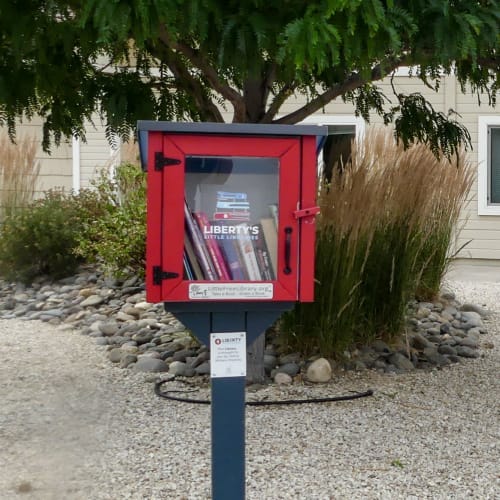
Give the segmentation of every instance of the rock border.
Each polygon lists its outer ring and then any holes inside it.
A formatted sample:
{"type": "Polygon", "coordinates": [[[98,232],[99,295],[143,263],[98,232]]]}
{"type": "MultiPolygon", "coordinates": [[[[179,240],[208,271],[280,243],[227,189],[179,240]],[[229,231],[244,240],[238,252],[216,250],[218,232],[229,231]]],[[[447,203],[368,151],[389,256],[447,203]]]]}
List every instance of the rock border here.
{"type": "MultiPolygon", "coordinates": [[[[210,372],[210,355],[207,346],[201,346],[173,315],[165,311],[162,304],[146,303],[144,285],[136,276],[123,281],[109,278],[95,268],[84,268],[74,276],[57,281],[40,278],[30,286],[0,280],[0,319],[39,320],[51,324],[78,330],[83,334],[95,338],[96,344],[107,348],[109,361],[122,368],[145,372],[166,372],[181,377],[208,376],[210,372]]],[[[405,327],[406,335],[393,345],[380,340],[351,351],[345,351],[342,362],[315,356],[305,359],[298,353],[286,353],[272,334],[268,336],[264,359],[266,375],[277,384],[292,384],[295,379],[318,383],[328,382],[336,370],[360,370],[372,369],[386,373],[402,373],[418,369],[439,369],[467,358],[476,358],[480,356],[481,335],[487,333],[483,320],[489,312],[474,304],[459,304],[452,292],[443,292],[435,303],[414,301],[409,304],[408,318],[405,327]]]]}

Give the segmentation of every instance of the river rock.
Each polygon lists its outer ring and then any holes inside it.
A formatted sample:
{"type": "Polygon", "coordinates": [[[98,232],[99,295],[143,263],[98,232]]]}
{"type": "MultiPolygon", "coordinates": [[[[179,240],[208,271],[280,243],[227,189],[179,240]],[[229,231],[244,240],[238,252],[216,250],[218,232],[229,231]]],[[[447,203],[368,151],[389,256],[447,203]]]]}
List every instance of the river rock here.
{"type": "Polygon", "coordinates": [[[153,339],[153,333],[149,330],[143,330],[133,335],[132,336],[132,340],[136,342],[137,342],[138,345],[143,344],[145,344],[149,342],[153,339]]]}
{"type": "Polygon", "coordinates": [[[300,369],[299,365],[296,363],[290,362],[280,366],[276,369],[276,373],[285,373],[293,377],[299,373],[300,369]]]}
{"type": "Polygon", "coordinates": [[[101,304],[105,301],[104,297],[103,297],[99,295],[91,295],[79,304],[83,307],[88,307],[92,306],[93,307],[97,306],[101,304]]]}
{"type": "Polygon", "coordinates": [[[95,295],[95,289],[93,288],[83,288],[79,291],[79,295],[85,298],[87,298],[93,295],[95,295]]]}
{"type": "Polygon", "coordinates": [[[430,308],[426,307],[422,305],[417,311],[416,314],[416,318],[418,319],[422,319],[428,317],[431,311],[430,308]]]}
{"type": "Polygon", "coordinates": [[[137,356],[133,354],[129,353],[125,353],[121,358],[119,366],[122,368],[127,368],[131,365],[137,361],[137,356]]]}
{"type": "Polygon", "coordinates": [[[281,365],[285,365],[289,363],[297,363],[300,361],[301,357],[300,353],[296,352],[293,353],[287,354],[286,354],[280,357],[279,360],[279,364],[281,365]]]}
{"type": "Polygon", "coordinates": [[[442,344],[438,347],[438,351],[440,354],[447,355],[457,355],[456,349],[450,345],[442,344]]]}
{"type": "Polygon", "coordinates": [[[186,363],[179,361],[173,361],[169,366],[168,373],[177,376],[181,376],[185,375],[186,370],[187,366],[186,363]]]}
{"type": "Polygon", "coordinates": [[[460,311],[469,312],[474,312],[478,313],[481,317],[487,317],[488,315],[488,311],[478,305],[469,303],[465,303],[460,306],[460,311]]]}
{"type": "Polygon", "coordinates": [[[420,350],[424,350],[425,348],[433,346],[431,345],[433,344],[422,335],[418,333],[415,334],[410,337],[410,345],[416,349],[420,350]]]}
{"type": "Polygon", "coordinates": [[[479,343],[478,339],[474,336],[468,335],[467,337],[463,338],[459,341],[459,345],[473,348],[477,348],[479,344],[479,343]]]}
{"type": "Polygon", "coordinates": [[[456,348],[457,355],[462,357],[469,358],[475,358],[479,357],[479,353],[474,349],[470,347],[458,345],[456,348]]]}
{"type": "Polygon", "coordinates": [[[277,360],[276,356],[269,354],[264,354],[264,361],[263,359],[265,369],[268,373],[275,368],[276,368],[277,364],[277,360]]]}
{"type": "Polygon", "coordinates": [[[308,367],[306,373],[307,379],[311,382],[319,383],[323,383],[327,382],[331,379],[332,373],[332,368],[328,360],[324,358],[319,358],[311,363],[308,367]]]}
{"type": "Polygon", "coordinates": [[[122,311],[119,311],[116,315],[116,319],[123,322],[134,321],[135,319],[135,317],[127,314],[122,311]]]}
{"type": "Polygon", "coordinates": [[[168,371],[169,367],[165,362],[160,359],[157,359],[150,356],[145,356],[137,359],[137,362],[133,366],[133,371],[150,372],[164,372],[168,371]]]}
{"type": "Polygon", "coordinates": [[[208,361],[204,362],[195,368],[195,370],[196,374],[201,375],[209,375],[210,373],[210,363],[211,362],[208,361]]]}
{"type": "Polygon", "coordinates": [[[108,353],[108,358],[111,362],[115,363],[119,363],[120,362],[123,355],[123,351],[119,348],[112,348],[108,353]]]}
{"type": "Polygon", "coordinates": [[[468,330],[474,327],[479,327],[483,326],[483,322],[479,313],[472,311],[465,311],[461,313],[461,316],[463,323],[461,326],[462,329],[468,330]]]}
{"type": "Polygon", "coordinates": [[[437,348],[435,346],[429,347],[424,349],[423,354],[428,362],[434,365],[440,366],[444,366],[450,363],[449,359],[445,356],[443,354],[439,353],[437,348]]]}
{"type": "Polygon", "coordinates": [[[112,336],[116,334],[119,330],[119,325],[114,321],[108,321],[106,322],[99,322],[98,324],[98,328],[101,333],[106,336],[112,336]]]}
{"type": "Polygon", "coordinates": [[[293,383],[293,379],[292,378],[289,374],[283,372],[279,372],[275,374],[274,378],[274,382],[279,385],[289,385],[293,383]]]}
{"type": "Polygon", "coordinates": [[[375,352],[380,353],[389,353],[391,352],[390,348],[387,343],[379,339],[377,339],[372,343],[372,347],[375,352]]]}
{"type": "Polygon", "coordinates": [[[415,369],[414,364],[405,356],[399,352],[395,352],[388,358],[388,362],[396,368],[400,370],[407,371],[411,371],[415,369]]]}
{"type": "Polygon", "coordinates": [[[195,368],[199,366],[204,362],[209,360],[210,358],[210,352],[207,350],[199,353],[190,364],[193,368],[195,368]]]}

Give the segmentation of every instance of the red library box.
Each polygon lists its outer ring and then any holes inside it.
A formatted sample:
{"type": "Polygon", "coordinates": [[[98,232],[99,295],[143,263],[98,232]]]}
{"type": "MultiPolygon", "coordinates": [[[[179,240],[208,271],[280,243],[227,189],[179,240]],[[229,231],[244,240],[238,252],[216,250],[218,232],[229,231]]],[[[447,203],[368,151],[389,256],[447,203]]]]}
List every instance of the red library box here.
{"type": "Polygon", "coordinates": [[[317,180],[317,153],[321,143],[328,133],[327,127],[308,125],[283,125],[190,123],[140,121],[138,127],[142,166],[147,172],[147,221],[146,288],[147,300],[151,302],[275,302],[312,301],[314,288],[314,263],[317,180]]]}

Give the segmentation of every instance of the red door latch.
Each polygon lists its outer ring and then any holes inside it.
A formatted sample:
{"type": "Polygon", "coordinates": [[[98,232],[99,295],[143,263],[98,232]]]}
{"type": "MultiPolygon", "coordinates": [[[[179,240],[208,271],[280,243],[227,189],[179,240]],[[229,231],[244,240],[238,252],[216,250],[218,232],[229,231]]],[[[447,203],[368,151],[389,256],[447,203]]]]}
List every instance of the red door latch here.
{"type": "Polygon", "coordinates": [[[312,217],[316,215],[320,212],[320,207],[318,206],[313,206],[315,207],[311,207],[299,210],[293,212],[295,219],[297,219],[305,217],[312,217]]]}

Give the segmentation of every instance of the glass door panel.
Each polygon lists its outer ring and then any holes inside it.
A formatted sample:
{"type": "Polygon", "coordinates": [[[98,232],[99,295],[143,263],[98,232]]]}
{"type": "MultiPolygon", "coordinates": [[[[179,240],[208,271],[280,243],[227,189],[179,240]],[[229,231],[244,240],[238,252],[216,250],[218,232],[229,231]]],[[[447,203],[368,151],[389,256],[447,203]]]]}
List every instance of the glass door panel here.
{"type": "Polygon", "coordinates": [[[277,278],[279,192],[280,158],[257,157],[185,155],[185,199],[184,212],[185,220],[184,251],[184,279],[190,280],[231,281],[271,281],[277,278]]]}

